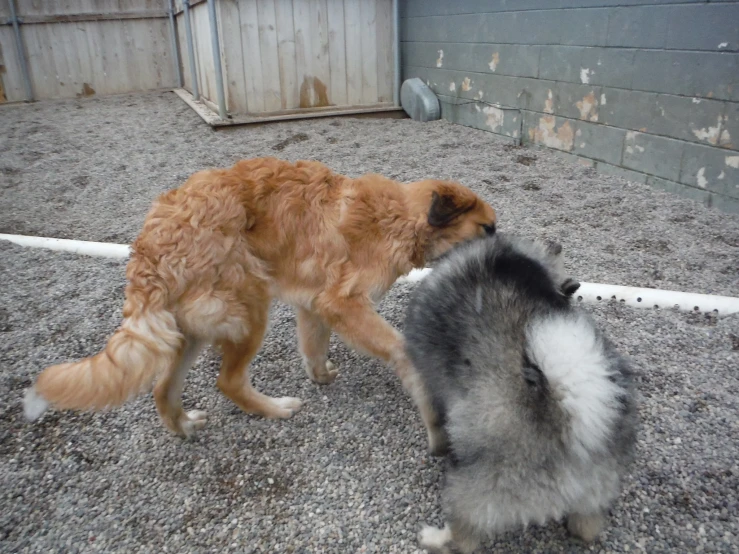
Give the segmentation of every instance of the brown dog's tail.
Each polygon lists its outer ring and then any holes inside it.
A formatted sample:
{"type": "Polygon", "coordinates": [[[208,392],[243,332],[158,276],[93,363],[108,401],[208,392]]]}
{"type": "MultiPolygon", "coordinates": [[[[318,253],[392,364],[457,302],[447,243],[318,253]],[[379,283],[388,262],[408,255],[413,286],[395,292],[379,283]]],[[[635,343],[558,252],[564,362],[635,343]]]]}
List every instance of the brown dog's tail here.
{"type": "Polygon", "coordinates": [[[109,340],[104,350],[96,355],[74,363],[67,363],[48,367],[39,375],[34,386],[27,391],[24,400],[24,413],[29,420],[34,420],[41,416],[50,405],[58,409],[85,410],[97,411],[110,407],[118,406],[137,395],[149,390],[157,376],[175,363],[184,341],[173,314],[163,309],[150,306],[130,314],[109,340]]]}

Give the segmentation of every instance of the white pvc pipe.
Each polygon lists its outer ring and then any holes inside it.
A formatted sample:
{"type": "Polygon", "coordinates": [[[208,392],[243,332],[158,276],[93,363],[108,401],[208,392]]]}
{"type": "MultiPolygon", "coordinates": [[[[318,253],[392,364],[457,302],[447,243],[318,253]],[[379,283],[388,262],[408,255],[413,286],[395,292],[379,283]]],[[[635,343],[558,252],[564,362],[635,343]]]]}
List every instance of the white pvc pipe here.
{"type": "Polygon", "coordinates": [[[739,313],[739,298],[722,296],[681,292],[668,290],[589,283],[583,282],[575,295],[581,302],[596,303],[602,300],[607,301],[613,299],[630,306],[648,308],[664,308],[669,309],[676,308],[682,311],[716,312],[722,316],[739,313]]]}
{"type": "Polygon", "coordinates": [[[130,257],[130,248],[128,245],[108,243],[93,242],[63,239],[18,235],[4,234],[0,234],[0,240],[5,240],[23,246],[39,248],[44,248],[59,251],[66,251],[84,255],[124,259],[130,257]]]}
{"type": "MultiPolygon", "coordinates": [[[[739,312],[739,298],[655,289],[582,282],[576,294],[578,300],[588,303],[594,303],[614,299],[632,307],[670,309],[674,307],[682,311],[716,312],[720,316],[725,316],[739,312]]],[[[85,255],[124,259],[130,256],[130,249],[128,245],[18,235],[0,234],[0,240],[6,240],[22,246],[36,247],[62,251],[67,251],[85,255]]],[[[418,283],[432,272],[432,268],[414,269],[408,274],[399,278],[396,283],[418,283]]]]}
{"type": "MultiPolygon", "coordinates": [[[[693,311],[708,312],[716,311],[720,316],[725,316],[739,312],[739,298],[655,289],[582,282],[575,296],[580,302],[595,303],[614,299],[631,307],[668,309],[675,308],[687,312],[693,311]]],[[[431,268],[413,270],[407,275],[397,279],[398,283],[412,283],[419,282],[431,273],[431,268]]]]}

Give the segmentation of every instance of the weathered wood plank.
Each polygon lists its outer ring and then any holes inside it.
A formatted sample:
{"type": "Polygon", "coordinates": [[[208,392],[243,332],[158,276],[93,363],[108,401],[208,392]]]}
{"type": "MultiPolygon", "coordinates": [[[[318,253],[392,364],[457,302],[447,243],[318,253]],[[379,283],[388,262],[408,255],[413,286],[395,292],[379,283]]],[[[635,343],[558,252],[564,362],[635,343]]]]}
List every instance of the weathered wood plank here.
{"type": "Polygon", "coordinates": [[[104,13],[80,13],[53,15],[36,15],[20,16],[24,25],[30,24],[59,23],[89,22],[94,21],[116,21],[134,19],[160,19],[169,17],[167,11],[140,11],[127,13],[116,12],[104,13]]]}
{"type": "Polygon", "coordinates": [[[361,23],[362,65],[362,102],[367,103],[376,102],[378,97],[377,75],[376,12],[375,0],[360,0],[361,23]]]}
{"type": "Polygon", "coordinates": [[[169,6],[169,0],[88,0],[40,1],[16,0],[16,10],[19,16],[26,18],[41,16],[63,16],[74,14],[118,13],[124,16],[133,13],[162,13],[166,12],[169,6]]]}
{"type": "Polygon", "coordinates": [[[311,91],[313,87],[308,87],[314,73],[313,64],[312,42],[310,32],[310,7],[307,0],[293,0],[293,18],[295,42],[297,87],[299,91],[298,107],[308,107],[312,99],[311,91]]]}
{"type": "Polygon", "coordinates": [[[276,28],[276,18],[274,0],[257,0],[258,25],[262,71],[264,86],[264,110],[269,111],[279,110],[282,106],[279,67],[278,44],[276,28]]]}
{"type": "Polygon", "coordinates": [[[344,0],[345,28],[346,77],[347,85],[347,100],[349,104],[354,105],[363,103],[362,88],[362,62],[361,17],[360,4],[359,0],[344,0]]]}
{"type": "MultiPolygon", "coordinates": [[[[217,7],[219,11],[219,33],[221,40],[221,56],[227,107],[228,111],[234,113],[245,113],[247,109],[247,97],[246,78],[243,60],[243,48],[240,24],[240,12],[238,2],[218,2],[217,7]]],[[[185,43],[180,43],[182,47],[185,43]]]]}
{"type": "Polygon", "coordinates": [[[210,31],[210,24],[207,4],[203,3],[198,5],[191,9],[191,14],[193,17],[193,35],[198,63],[198,74],[201,94],[212,101],[216,101],[215,72],[210,31]]]}
{"type": "Polygon", "coordinates": [[[247,106],[249,112],[260,112],[264,111],[265,102],[264,83],[261,60],[261,49],[259,40],[258,17],[257,6],[255,0],[239,0],[240,20],[240,25],[242,37],[242,52],[247,94],[247,106]]]}
{"type": "Polygon", "coordinates": [[[276,25],[278,44],[278,56],[281,97],[281,108],[286,109],[299,107],[299,87],[297,78],[295,30],[293,20],[293,0],[275,0],[276,25]]]}
{"type": "Polygon", "coordinates": [[[309,0],[310,6],[310,14],[309,27],[311,40],[312,70],[313,81],[308,86],[312,88],[311,97],[311,106],[317,107],[332,104],[329,97],[331,77],[330,68],[327,11],[326,0],[309,0]]]}
{"type": "Polygon", "coordinates": [[[348,105],[346,69],[345,31],[344,22],[344,4],[343,0],[327,0],[327,9],[329,50],[330,71],[331,73],[330,96],[332,103],[338,106],[348,105]]]}
{"type": "Polygon", "coordinates": [[[393,100],[394,58],[393,27],[392,0],[376,0],[377,11],[376,36],[377,62],[377,87],[378,95],[377,100],[381,102],[389,102],[393,100]]]}

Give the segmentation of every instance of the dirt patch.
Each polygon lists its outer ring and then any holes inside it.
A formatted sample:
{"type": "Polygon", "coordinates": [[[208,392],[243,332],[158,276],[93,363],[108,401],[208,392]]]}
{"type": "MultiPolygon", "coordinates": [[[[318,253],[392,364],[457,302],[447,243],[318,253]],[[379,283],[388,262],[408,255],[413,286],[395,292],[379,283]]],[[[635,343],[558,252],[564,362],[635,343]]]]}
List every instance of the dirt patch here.
{"type": "Polygon", "coordinates": [[[286,139],[285,139],[272,146],[272,149],[276,151],[283,151],[287,146],[309,140],[310,137],[304,133],[297,133],[286,139]]]}
{"type": "Polygon", "coordinates": [[[536,156],[524,155],[519,155],[516,159],[516,163],[527,166],[531,166],[537,160],[536,156]]]}

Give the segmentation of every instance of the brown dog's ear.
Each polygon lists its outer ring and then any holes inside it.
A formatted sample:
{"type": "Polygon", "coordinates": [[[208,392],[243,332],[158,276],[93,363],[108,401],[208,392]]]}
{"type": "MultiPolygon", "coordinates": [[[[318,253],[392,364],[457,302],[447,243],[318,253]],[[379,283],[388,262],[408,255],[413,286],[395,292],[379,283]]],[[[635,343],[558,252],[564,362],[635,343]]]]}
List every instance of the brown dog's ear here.
{"type": "Polygon", "coordinates": [[[433,190],[431,203],[428,214],[428,224],[434,227],[443,227],[449,225],[454,219],[474,208],[474,202],[465,204],[461,203],[461,199],[456,196],[448,194],[441,195],[433,190]]]}

